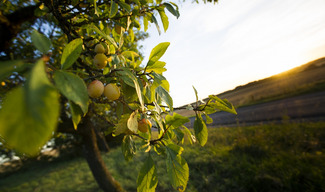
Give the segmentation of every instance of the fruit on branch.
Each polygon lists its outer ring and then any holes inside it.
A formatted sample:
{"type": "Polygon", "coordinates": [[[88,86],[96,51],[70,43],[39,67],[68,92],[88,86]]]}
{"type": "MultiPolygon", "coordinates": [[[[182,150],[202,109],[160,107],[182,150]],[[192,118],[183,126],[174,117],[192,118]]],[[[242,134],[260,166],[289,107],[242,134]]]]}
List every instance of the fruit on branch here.
{"type": "Polygon", "coordinates": [[[105,53],[105,47],[103,45],[99,43],[99,44],[96,45],[94,51],[97,53],[105,53]]]}
{"type": "Polygon", "coordinates": [[[118,99],[120,96],[120,91],[119,87],[115,84],[109,83],[111,84],[107,84],[104,89],[104,94],[108,99],[113,101],[118,99]]]}
{"type": "Polygon", "coordinates": [[[144,118],[139,121],[138,122],[138,130],[144,133],[148,131],[152,126],[151,122],[150,121],[150,120],[144,118]]]}
{"type": "Polygon", "coordinates": [[[104,86],[102,82],[98,80],[95,80],[93,81],[89,84],[87,88],[88,94],[89,96],[93,98],[97,98],[101,96],[103,94],[104,90],[104,86]]]}
{"type": "Polygon", "coordinates": [[[94,60],[94,64],[97,68],[101,69],[105,68],[106,64],[107,66],[108,61],[106,55],[102,53],[99,53],[95,55],[94,60]]]}

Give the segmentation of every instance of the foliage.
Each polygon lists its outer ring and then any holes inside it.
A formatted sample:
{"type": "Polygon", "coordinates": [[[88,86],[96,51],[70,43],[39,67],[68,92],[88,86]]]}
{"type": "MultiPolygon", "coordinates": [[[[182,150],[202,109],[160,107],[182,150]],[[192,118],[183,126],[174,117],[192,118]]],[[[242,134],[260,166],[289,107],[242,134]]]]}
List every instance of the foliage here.
{"type": "Polygon", "coordinates": [[[159,33],[162,33],[157,20],[159,16],[164,31],[167,31],[169,24],[166,10],[176,17],[180,17],[178,7],[175,3],[149,0],[133,1],[74,1],[44,0],[31,2],[21,1],[4,1],[5,6],[1,9],[7,18],[10,27],[10,15],[25,8],[35,8],[33,17],[39,18],[32,28],[18,26],[24,28],[13,41],[13,46],[1,54],[0,73],[4,97],[0,113],[0,134],[6,146],[16,150],[21,154],[35,156],[41,148],[52,136],[54,131],[63,132],[69,132],[82,135],[84,130],[79,130],[81,125],[87,126],[88,121],[92,123],[95,131],[116,136],[123,134],[122,147],[123,153],[126,160],[131,160],[137,151],[134,142],[134,138],[141,138],[141,149],[147,153],[147,158],[140,170],[137,182],[137,191],[154,191],[157,185],[156,166],[150,154],[154,152],[165,157],[167,170],[172,186],[179,191],[185,191],[189,176],[189,168],[187,162],[182,156],[183,148],[176,144],[183,143],[186,135],[194,142],[198,141],[202,147],[206,144],[208,137],[206,123],[213,122],[207,115],[219,110],[223,110],[236,114],[234,107],[226,100],[222,100],[212,95],[207,103],[193,105],[189,108],[196,112],[194,135],[183,124],[190,120],[173,112],[174,108],[172,98],[169,93],[169,83],[162,73],[166,70],[164,62],[159,59],[167,52],[170,42],[162,42],[152,49],[148,61],[144,62],[137,45],[138,40],[144,37],[140,30],[148,30],[149,22],[155,25],[159,33]],[[89,98],[87,91],[87,84],[94,80],[99,80],[106,85],[113,84],[119,87],[121,95],[117,100],[113,101],[104,96],[97,98],[89,98]],[[138,132],[138,119],[149,119],[158,131],[158,136],[154,139],[151,128],[147,133],[138,132]],[[93,64],[93,59],[97,53],[94,48],[98,44],[104,45],[105,50],[99,59],[101,63],[100,67],[93,64]],[[9,13],[7,9],[16,6],[21,6],[9,13]],[[202,114],[206,115],[208,122],[202,118],[202,114]],[[30,46],[31,50],[25,50],[25,46],[30,46]],[[20,39],[20,35],[26,35],[20,39]]]}

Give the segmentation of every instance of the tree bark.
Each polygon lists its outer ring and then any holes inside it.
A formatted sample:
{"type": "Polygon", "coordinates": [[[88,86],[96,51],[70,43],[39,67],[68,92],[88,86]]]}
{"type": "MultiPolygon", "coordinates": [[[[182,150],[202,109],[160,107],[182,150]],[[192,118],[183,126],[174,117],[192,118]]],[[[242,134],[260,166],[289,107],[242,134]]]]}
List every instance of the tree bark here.
{"type": "Polygon", "coordinates": [[[106,192],[125,192],[125,191],[121,186],[112,176],[106,166],[101,156],[100,151],[97,144],[96,134],[89,117],[87,114],[85,118],[84,117],[83,123],[79,125],[78,131],[81,135],[83,139],[84,147],[83,145],[84,150],[84,154],[86,159],[88,163],[89,168],[91,169],[92,173],[100,188],[106,192]]]}

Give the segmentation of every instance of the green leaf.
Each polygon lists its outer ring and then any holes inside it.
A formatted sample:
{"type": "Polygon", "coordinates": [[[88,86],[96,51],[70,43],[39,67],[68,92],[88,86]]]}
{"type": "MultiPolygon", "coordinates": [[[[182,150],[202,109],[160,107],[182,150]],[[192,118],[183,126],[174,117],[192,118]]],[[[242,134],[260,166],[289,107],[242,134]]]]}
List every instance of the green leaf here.
{"type": "Polygon", "coordinates": [[[168,106],[171,112],[173,109],[173,102],[172,98],[169,94],[163,87],[160,86],[156,88],[156,92],[160,97],[168,106]]]}
{"type": "Polygon", "coordinates": [[[93,0],[94,6],[94,10],[95,10],[94,14],[98,16],[99,16],[97,9],[97,0],[93,0]]]}
{"type": "Polygon", "coordinates": [[[183,129],[186,135],[187,135],[190,142],[190,144],[197,142],[196,141],[196,139],[194,135],[193,136],[191,132],[187,127],[183,126],[181,126],[185,129],[183,129]]]}
{"type": "Polygon", "coordinates": [[[187,117],[185,117],[174,112],[172,116],[168,114],[165,118],[166,122],[167,125],[172,127],[173,128],[177,128],[190,121],[191,120],[187,117]]]}
{"type": "Polygon", "coordinates": [[[87,88],[83,80],[78,76],[72,73],[61,71],[56,71],[54,75],[54,81],[57,88],[65,97],[72,101],[79,106],[82,110],[84,114],[87,113],[88,109],[88,99],[89,99],[88,95],[87,88]]]}
{"type": "Polygon", "coordinates": [[[209,107],[215,109],[215,111],[218,110],[220,110],[232,113],[233,114],[237,115],[237,113],[234,107],[228,100],[224,99],[223,100],[217,97],[218,96],[211,95],[209,96],[210,100],[208,104],[209,107]]]}
{"type": "Polygon", "coordinates": [[[166,65],[166,63],[162,61],[156,61],[153,65],[149,66],[147,66],[146,71],[150,73],[150,72],[154,72],[158,74],[161,74],[167,70],[164,66],[166,65]]]}
{"type": "Polygon", "coordinates": [[[169,42],[164,42],[159,44],[153,48],[150,54],[148,64],[147,62],[147,67],[154,65],[159,59],[163,56],[167,49],[170,44],[169,42]]]}
{"type": "Polygon", "coordinates": [[[194,122],[194,130],[196,138],[202,147],[203,146],[206,144],[206,143],[208,139],[208,133],[206,125],[200,113],[198,113],[194,122]]]}
{"type": "Polygon", "coordinates": [[[161,31],[159,26],[157,20],[154,15],[151,15],[151,22],[155,23],[156,27],[160,36],[161,32],[161,31]]]}
{"type": "Polygon", "coordinates": [[[121,32],[119,41],[119,45],[118,49],[121,49],[123,45],[124,41],[124,35],[123,35],[125,31],[125,29],[123,28],[121,28],[121,32]]]}
{"type": "Polygon", "coordinates": [[[164,5],[170,13],[177,17],[177,19],[178,19],[180,15],[178,9],[175,10],[173,6],[171,4],[167,3],[163,3],[164,5]]]}
{"type": "Polygon", "coordinates": [[[158,183],[156,166],[150,154],[150,152],[147,158],[143,164],[138,175],[137,182],[137,192],[155,192],[155,189],[158,183]]]}
{"type": "Polygon", "coordinates": [[[137,79],[135,76],[129,69],[125,68],[120,68],[123,70],[121,71],[117,71],[117,74],[121,75],[119,76],[124,82],[125,83],[130,86],[135,88],[135,86],[134,82],[138,80],[137,79]]]}
{"type": "Polygon", "coordinates": [[[139,54],[135,53],[137,52],[131,51],[125,51],[121,53],[123,54],[122,55],[127,58],[134,60],[135,57],[139,57],[139,54]]]}
{"type": "MultiPolygon", "coordinates": [[[[102,37],[107,40],[116,48],[118,48],[117,44],[113,38],[108,35],[107,35],[99,29],[92,23],[92,24],[87,25],[87,27],[85,28],[90,29],[96,32],[102,37]]],[[[110,50],[111,54],[115,54],[115,49],[113,49],[110,45],[110,50]]]]}
{"type": "Polygon", "coordinates": [[[127,123],[130,116],[130,114],[123,114],[116,125],[115,126],[114,136],[116,136],[126,132],[128,130],[127,123]]]}
{"type": "Polygon", "coordinates": [[[213,119],[208,115],[205,113],[204,112],[206,119],[206,124],[210,124],[213,123],[213,119]]]}
{"type": "Polygon", "coordinates": [[[69,102],[70,109],[71,111],[72,119],[75,131],[76,129],[77,131],[77,127],[80,122],[83,115],[83,111],[81,110],[80,106],[75,104],[74,102],[70,101],[69,102]]]}
{"type": "Polygon", "coordinates": [[[109,17],[111,18],[115,16],[117,14],[118,10],[118,4],[113,0],[111,0],[110,14],[109,17]]]}
{"type": "Polygon", "coordinates": [[[37,155],[40,149],[51,137],[56,128],[59,116],[59,110],[60,106],[59,101],[59,95],[48,79],[44,69],[44,64],[42,60],[39,60],[32,69],[31,73],[24,86],[15,89],[10,93],[9,93],[4,101],[0,114],[0,134],[9,146],[24,154],[37,155]]]}
{"type": "Polygon", "coordinates": [[[135,144],[131,136],[127,135],[125,136],[124,137],[122,143],[122,152],[126,161],[130,161],[133,157],[136,152],[136,149],[135,144]]]}
{"type": "Polygon", "coordinates": [[[195,87],[193,86],[192,86],[194,90],[196,98],[196,102],[198,102],[198,93],[195,87]]]}
{"type": "Polygon", "coordinates": [[[18,72],[22,70],[27,66],[23,61],[19,60],[12,60],[8,61],[0,62],[0,81],[9,76],[14,72],[18,72]]]}
{"type": "Polygon", "coordinates": [[[33,43],[36,48],[44,54],[46,54],[50,49],[51,45],[51,41],[44,35],[38,32],[37,30],[33,30],[31,36],[32,43],[33,43]]]}
{"type": "Polygon", "coordinates": [[[177,129],[173,129],[173,131],[177,138],[178,142],[183,143],[184,139],[184,135],[185,135],[183,131],[179,128],[175,128],[177,129]]]}
{"type": "Polygon", "coordinates": [[[180,155],[180,150],[175,150],[177,145],[171,144],[170,144],[166,146],[167,159],[166,162],[167,172],[173,187],[178,191],[182,191],[181,192],[185,191],[189,177],[189,168],[185,160],[180,155]]]}
{"type": "Polygon", "coordinates": [[[143,19],[144,31],[146,32],[148,29],[148,24],[149,26],[148,20],[148,16],[144,16],[143,19]]]}
{"type": "MultiPolygon", "coordinates": [[[[152,74],[154,78],[154,83],[152,84],[156,85],[157,88],[158,86],[162,85],[163,81],[166,81],[166,79],[163,75],[155,73],[154,71],[152,74]]],[[[165,87],[164,88],[167,90],[165,87]]]]}
{"type": "Polygon", "coordinates": [[[136,78],[135,80],[133,80],[135,87],[137,95],[138,96],[142,111],[144,111],[144,104],[142,96],[142,92],[138,82],[136,78]]]}
{"type": "Polygon", "coordinates": [[[158,12],[160,16],[163,26],[165,33],[167,31],[169,24],[168,18],[167,15],[166,15],[164,10],[162,9],[163,10],[159,10],[158,12]]]}
{"type": "Polygon", "coordinates": [[[67,69],[72,66],[74,62],[78,59],[82,51],[82,47],[83,41],[81,38],[79,38],[72,41],[64,48],[61,60],[61,68],[63,69],[67,69]]]}
{"type": "Polygon", "coordinates": [[[138,131],[138,126],[137,113],[138,115],[137,111],[133,111],[135,112],[132,112],[127,122],[127,126],[129,130],[130,130],[134,133],[137,133],[138,131]]]}
{"type": "Polygon", "coordinates": [[[129,13],[131,13],[131,6],[128,4],[122,1],[118,1],[118,3],[122,8],[123,6],[123,10],[124,9],[129,13]]]}
{"type": "Polygon", "coordinates": [[[167,145],[166,150],[171,158],[173,158],[173,159],[177,157],[175,156],[181,155],[184,150],[185,149],[180,146],[172,143],[171,143],[167,145]]]}

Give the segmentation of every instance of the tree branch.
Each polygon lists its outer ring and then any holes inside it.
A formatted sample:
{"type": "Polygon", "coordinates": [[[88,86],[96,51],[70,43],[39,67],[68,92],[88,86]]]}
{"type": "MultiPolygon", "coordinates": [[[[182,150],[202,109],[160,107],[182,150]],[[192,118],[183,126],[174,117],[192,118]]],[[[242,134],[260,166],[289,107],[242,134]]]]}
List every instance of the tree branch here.
{"type": "Polygon", "coordinates": [[[14,37],[16,37],[19,32],[21,32],[21,28],[22,24],[26,22],[30,22],[32,25],[38,17],[34,15],[34,11],[39,7],[40,3],[38,3],[38,4],[21,8],[16,11],[12,13],[7,15],[2,15],[0,12],[0,52],[5,51],[10,47],[11,42],[14,37]]]}

